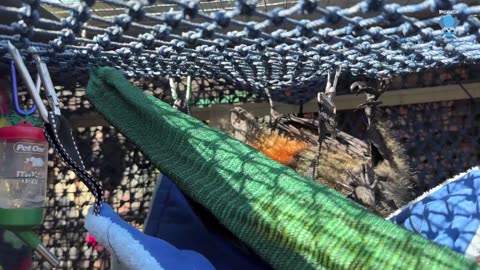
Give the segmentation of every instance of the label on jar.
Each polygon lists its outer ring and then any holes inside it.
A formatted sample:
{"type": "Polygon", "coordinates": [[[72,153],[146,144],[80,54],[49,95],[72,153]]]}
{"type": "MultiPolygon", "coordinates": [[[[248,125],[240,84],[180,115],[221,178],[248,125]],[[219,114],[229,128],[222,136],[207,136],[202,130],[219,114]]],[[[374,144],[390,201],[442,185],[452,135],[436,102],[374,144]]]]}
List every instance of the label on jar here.
{"type": "Polygon", "coordinates": [[[0,140],[0,208],[31,208],[44,207],[45,203],[48,166],[48,143],[41,144],[37,141],[25,140],[0,140]]]}
{"type": "Polygon", "coordinates": [[[3,144],[3,152],[4,154],[0,171],[1,176],[8,178],[14,178],[21,179],[22,182],[27,184],[38,184],[40,179],[46,179],[48,167],[47,165],[48,151],[47,143],[44,144],[26,141],[5,141],[3,144]]]}

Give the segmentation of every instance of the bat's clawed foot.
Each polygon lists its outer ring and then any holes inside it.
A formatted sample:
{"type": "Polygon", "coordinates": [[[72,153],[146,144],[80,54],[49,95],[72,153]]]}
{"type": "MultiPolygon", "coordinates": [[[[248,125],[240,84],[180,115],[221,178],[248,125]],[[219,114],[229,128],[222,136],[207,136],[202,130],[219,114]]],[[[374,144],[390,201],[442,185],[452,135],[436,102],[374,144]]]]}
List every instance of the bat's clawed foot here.
{"type": "Polygon", "coordinates": [[[326,88],[325,89],[325,94],[330,95],[335,94],[339,78],[341,74],[342,69],[341,66],[337,68],[334,79],[332,81],[331,76],[331,72],[328,72],[326,88]]]}
{"type": "Polygon", "coordinates": [[[357,110],[360,109],[364,108],[368,106],[369,107],[374,107],[379,105],[382,104],[382,101],[376,100],[370,100],[372,101],[368,101],[357,106],[357,110]]]}
{"type": "Polygon", "coordinates": [[[356,95],[363,93],[368,94],[376,94],[380,92],[379,90],[374,87],[373,87],[366,82],[364,81],[357,81],[353,83],[350,88],[350,91],[356,95]]]}
{"type": "Polygon", "coordinates": [[[376,81],[371,81],[367,79],[368,80],[362,81],[357,81],[351,84],[350,89],[350,91],[356,95],[362,93],[379,96],[384,93],[387,88],[391,85],[391,79],[389,78],[383,78],[376,81]]]}
{"type": "Polygon", "coordinates": [[[360,94],[360,93],[364,92],[364,89],[368,88],[366,82],[361,81],[357,81],[352,84],[350,88],[350,91],[356,95],[360,94]]]}

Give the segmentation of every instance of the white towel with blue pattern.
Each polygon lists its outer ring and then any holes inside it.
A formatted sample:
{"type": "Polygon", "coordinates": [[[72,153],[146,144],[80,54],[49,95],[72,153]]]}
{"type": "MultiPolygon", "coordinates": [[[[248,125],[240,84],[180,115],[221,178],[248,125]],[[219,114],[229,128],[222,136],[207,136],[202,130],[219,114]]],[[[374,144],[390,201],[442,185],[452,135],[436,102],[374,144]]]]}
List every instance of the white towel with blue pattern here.
{"type": "Polygon", "coordinates": [[[448,247],[455,251],[475,260],[480,257],[480,206],[479,202],[480,194],[480,167],[475,167],[447,181],[426,193],[391,215],[387,219],[411,231],[419,234],[437,243],[448,247]]]}

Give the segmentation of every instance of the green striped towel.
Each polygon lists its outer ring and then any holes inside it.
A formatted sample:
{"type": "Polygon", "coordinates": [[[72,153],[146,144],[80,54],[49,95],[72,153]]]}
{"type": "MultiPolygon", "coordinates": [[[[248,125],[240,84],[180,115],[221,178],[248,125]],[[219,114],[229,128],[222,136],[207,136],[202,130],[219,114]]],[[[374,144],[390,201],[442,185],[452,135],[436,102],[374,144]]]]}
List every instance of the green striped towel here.
{"type": "Polygon", "coordinates": [[[175,110],[165,103],[145,94],[129,83],[121,73],[112,68],[96,68],[91,70],[91,76],[87,88],[87,97],[99,112],[143,152],[161,172],[177,184],[186,194],[209,210],[221,223],[268,262],[276,269],[373,269],[377,270],[420,269],[424,270],[443,269],[477,269],[477,265],[452,251],[404,229],[371,213],[332,190],[321,185],[270,159],[263,154],[189,116],[175,110]]]}

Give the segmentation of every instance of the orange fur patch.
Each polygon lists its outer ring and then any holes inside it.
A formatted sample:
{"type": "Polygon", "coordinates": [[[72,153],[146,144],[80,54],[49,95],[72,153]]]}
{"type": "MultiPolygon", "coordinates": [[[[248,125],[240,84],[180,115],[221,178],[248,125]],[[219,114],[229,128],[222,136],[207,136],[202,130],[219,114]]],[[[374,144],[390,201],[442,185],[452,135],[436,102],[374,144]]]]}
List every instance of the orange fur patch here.
{"type": "Polygon", "coordinates": [[[307,143],[299,140],[292,139],[282,135],[274,133],[274,134],[265,135],[260,137],[258,140],[251,144],[254,148],[262,152],[270,158],[284,165],[288,166],[293,164],[296,160],[296,156],[307,148],[307,143]]]}

